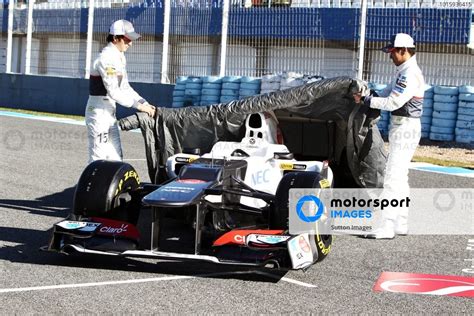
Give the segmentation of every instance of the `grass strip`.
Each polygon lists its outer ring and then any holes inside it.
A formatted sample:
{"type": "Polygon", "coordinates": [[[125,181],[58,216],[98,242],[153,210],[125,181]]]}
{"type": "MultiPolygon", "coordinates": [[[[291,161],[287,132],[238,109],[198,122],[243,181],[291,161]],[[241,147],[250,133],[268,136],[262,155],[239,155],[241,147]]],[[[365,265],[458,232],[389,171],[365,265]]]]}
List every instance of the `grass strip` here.
{"type": "Polygon", "coordinates": [[[84,116],[72,115],[59,114],[55,113],[43,112],[34,111],[30,110],[18,109],[14,109],[10,108],[0,107],[0,111],[16,112],[17,113],[27,114],[39,116],[46,116],[62,118],[66,118],[73,119],[79,121],[84,121],[84,116]]]}
{"type": "Polygon", "coordinates": [[[429,163],[440,166],[451,167],[460,167],[470,169],[474,169],[474,167],[472,163],[463,162],[452,160],[441,159],[423,156],[414,156],[412,160],[412,161],[417,162],[422,162],[429,163]]]}

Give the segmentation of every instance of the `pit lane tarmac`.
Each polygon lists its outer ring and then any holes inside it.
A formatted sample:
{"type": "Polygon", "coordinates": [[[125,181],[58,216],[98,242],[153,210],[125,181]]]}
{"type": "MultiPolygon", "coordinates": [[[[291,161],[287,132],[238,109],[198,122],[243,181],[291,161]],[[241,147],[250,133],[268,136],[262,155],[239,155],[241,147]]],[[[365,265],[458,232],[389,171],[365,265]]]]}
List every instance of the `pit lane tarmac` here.
{"type": "MultiPolygon", "coordinates": [[[[39,248],[47,243],[51,226],[68,215],[76,182],[87,161],[87,140],[83,126],[11,117],[0,117],[0,141],[9,130],[21,132],[9,140],[20,140],[15,143],[0,143],[0,253],[0,289],[7,290],[40,288],[46,286],[58,287],[49,289],[0,292],[0,313],[167,313],[290,313],[327,312],[351,314],[356,313],[471,313],[472,299],[461,297],[419,295],[373,291],[373,286],[383,272],[404,272],[442,275],[473,276],[466,272],[466,246],[471,236],[402,236],[392,240],[369,240],[347,236],[335,238],[330,256],[307,271],[291,271],[284,274],[271,271],[253,271],[217,266],[212,264],[123,258],[64,256],[41,252],[39,248]],[[92,286],[70,286],[96,284],[92,286]]],[[[473,178],[410,170],[411,187],[473,187],[473,178]]],[[[143,142],[139,133],[122,133],[123,152],[145,181],[147,176],[143,142]]]]}

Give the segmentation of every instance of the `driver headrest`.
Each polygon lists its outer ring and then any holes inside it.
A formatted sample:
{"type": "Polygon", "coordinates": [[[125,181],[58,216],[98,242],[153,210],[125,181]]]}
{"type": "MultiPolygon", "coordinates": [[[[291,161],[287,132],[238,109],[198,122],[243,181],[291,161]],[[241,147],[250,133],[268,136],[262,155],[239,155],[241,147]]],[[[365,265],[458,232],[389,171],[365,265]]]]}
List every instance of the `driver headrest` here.
{"type": "Polygon", "coordinates": [[[276,121],[273,116],[268,113],[256,113],[248,116],[246,120],[246,128],[245,139],[247,139],[250,144],[255,144],[259,143],[263,141],[273,144],[277,143],[277,125],[276,121]]]}

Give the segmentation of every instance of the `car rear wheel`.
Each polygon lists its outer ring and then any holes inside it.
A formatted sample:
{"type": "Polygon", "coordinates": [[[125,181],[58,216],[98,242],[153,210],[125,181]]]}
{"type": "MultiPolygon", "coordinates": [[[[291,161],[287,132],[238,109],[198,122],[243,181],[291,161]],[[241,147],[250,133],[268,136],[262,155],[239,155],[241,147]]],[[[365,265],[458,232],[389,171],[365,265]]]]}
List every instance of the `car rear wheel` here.
{"type": "MultiPolygon", "coordinates": [[[[270,229],[282,229],[287,230],[289,226],[289,190],[293,188],[309,189],[312,188],[320,188],[320,180],[322,180],[321,174],[317,172],[290,172],[283,176],[276,191],[275,204],[273,210],[270,215],[270,229]]],[[[318,257],[317,261],[320,261],[324,259],[330,251],[332,240],[332,235],[325,235],[318,234],[314,235],[310,235],[310,242],[317,248],[318,257]]]]}
{"type": "Polygon", "coordinates": [[[138,175],[134,168],[129,164],[117,161],[98,160],[90,163],[82,173],[76,188],[73,205],[73,213],[76,218],[94,216],[126,221],[135,224],[138,219],[140,204],[140,198],[135,191],[139,188],[140,182],[138,175]]]}

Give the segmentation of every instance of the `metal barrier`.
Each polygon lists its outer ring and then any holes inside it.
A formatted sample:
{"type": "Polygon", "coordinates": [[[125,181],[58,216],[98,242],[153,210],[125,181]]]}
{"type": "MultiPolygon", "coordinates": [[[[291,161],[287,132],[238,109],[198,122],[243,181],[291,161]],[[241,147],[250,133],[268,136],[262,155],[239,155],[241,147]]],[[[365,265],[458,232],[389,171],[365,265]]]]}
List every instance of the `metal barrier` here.
{"type": "Polygon", "coordinates": [[[88,78],[90,64],[104,46],[109,26],[114,20],[125,18],[133,22],[136,29],[142,36],[127,53],[129,77],[131,81],[173,83],[177,76],[234,75],[260,76],[265,74],[289,71],[331,77],[344,75],[381,83],[389,81],[393,75],[394,68],[389,58],[378,49],[396,32],[410,33],[416,40],[418,61],[424,72],[427,83],[451,85],[474,84],[474,65],[472,23],[472,5],[470,0],[447,1],[441,0],[203,0],[50,0],[27,1],[12,0],[8,3],[0,0],[0,26],[0,72],[83,78],[88,78]]]}

